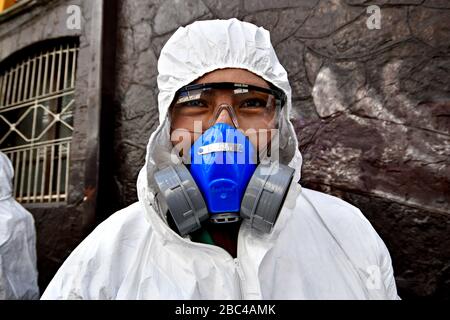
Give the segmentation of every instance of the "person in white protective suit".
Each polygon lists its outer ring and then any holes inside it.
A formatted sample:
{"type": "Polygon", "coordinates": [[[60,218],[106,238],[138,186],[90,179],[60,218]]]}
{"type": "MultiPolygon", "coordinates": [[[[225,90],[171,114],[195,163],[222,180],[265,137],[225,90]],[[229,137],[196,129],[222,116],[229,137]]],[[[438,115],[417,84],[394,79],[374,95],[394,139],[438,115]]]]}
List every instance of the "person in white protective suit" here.
{"type": "Polygon", "coordinates": [[[35,299],[39,299],[39,290],[37,282],[37,278],[38,274],[36,266],[36,236],[33,216],[12,197],[12,181],[14,174],[13,167],[9,159],[4,153],[0,152],[0,300],[35,299]]]}
{"type": "Polygon", "coordinates": [[[385,245],[369,222],[357,208],[335,197],[302,187],[299,183],[302,160],[295,131],[289,119],[291,104],[291,90],[286,71],[280,63],[271,44],[269,32],[263,28],[234,19],[225,20],[197,21],[176,31],[162,49],[158,63],[158,103],[160,124],[151,136],[147,148],[146,162],[139,174],[137,184],[139,201],[114,214],[96,228],[72,253],[59,270],[43,294],[43,299],[398,299],[390,255],[385,245]],[[208,160],[222,158],[228,159],[241,154],[250,154],[248,163],[220,167],[208,160]],[[257,145],[262,136],[245,130],[255,126],[259,129],[275,129],[265,144],[257,145]],[[269,147],[279,150],[278,162],[258,153],[269,147]],[[192,138],[186,146],[180,142],[192,138]]]}

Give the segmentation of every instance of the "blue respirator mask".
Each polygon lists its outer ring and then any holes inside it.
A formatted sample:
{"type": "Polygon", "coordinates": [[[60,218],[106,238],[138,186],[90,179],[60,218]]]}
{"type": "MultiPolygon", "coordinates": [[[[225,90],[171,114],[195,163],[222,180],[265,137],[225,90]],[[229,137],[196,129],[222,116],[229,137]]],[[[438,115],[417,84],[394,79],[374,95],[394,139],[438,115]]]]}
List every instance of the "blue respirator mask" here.
{"type": "Polygon", "coordinates": [[[277,163],[261,164],[257,165],[255,151],[250,141],[240,131],[225,123],[218,123],[209,129],[195,141],[191,148],[191,164],[169,166],[155,173],[155,180],[159,189],[157,198],[171,214],[180,234],[185,235],[199,229],[204,221],[209,220],[213,223],[229,223],[236,222],[243,218],[249,219],[253,228],[265,233],[269,233],[274,225],[279,214],[294,173],[293,168],[277,163]]]}
{"type": "MultiPolygon", "coordinates": [[[[270,232],[275,224],[294,174],[294,170],[288,166],[273,162],[265,164],[257,164],[256,150],[248,138],[241,131],[226,123],[216,123],[207,129],[193,144],[190,149],[190,164],[171,165],[155,173],[154,178],[158,188],[157,198],[163,210],[170,213],[179,233],[183,236],[201,228],[202,223],[208,220],[212,223],[233,223],[243,219],[249,219],[251,227],[265,233],[270,232]]],[[[188,115],[183,108],[184,118],[188,115]]]]}

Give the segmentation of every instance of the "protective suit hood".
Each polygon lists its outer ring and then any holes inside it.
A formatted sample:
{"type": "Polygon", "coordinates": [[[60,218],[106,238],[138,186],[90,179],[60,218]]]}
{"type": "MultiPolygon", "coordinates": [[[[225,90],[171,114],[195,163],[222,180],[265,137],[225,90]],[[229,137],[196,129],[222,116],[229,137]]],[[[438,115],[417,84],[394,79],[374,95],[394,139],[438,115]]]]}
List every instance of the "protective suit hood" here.
{"type": "MultiPolygon", "coordinates": [[[[150,204],[159,213],[155,197],[156,186],[153,177],[155,172],[171,163],[176,164],[182,161],[176,153],[171,153],[169,108],[177,90],[214,70],[226,68],[238,68],[245,69],[255,74],[284,91],[288,99],[282,110],[279,131],[279,158],[281,163],[292,167],[295,171],[293,182],[298,182],[300,177],[302,158],[298,148],[298,141],[292,124],[289,119],[291,107],[291,90],[286,71],[279,61],[271,44],[269,32],[263,28],[233,18],[228,20],[197,21],[185,27],[181,27],[175,32],[162,49],[158,62],[158,93],[159,126],[152,134],[147,145],[146,162],[139,174],[137,185],[139,200],[150,204]]],[[[152,224],[160,225],[160,221],[151,221],[152,224]]],[[[149,216],[150,221],[159,218],[149,216]]],[[[160,231],[168,229],[155,227],[160,231]]]]}
{"type": "Polygon", "coordinates": [[[14,173],[13,167],[11,163],[5,154],[1,153],[0,154],[0,201],[11,197],[12,193],[12,180],[14,173]]]}

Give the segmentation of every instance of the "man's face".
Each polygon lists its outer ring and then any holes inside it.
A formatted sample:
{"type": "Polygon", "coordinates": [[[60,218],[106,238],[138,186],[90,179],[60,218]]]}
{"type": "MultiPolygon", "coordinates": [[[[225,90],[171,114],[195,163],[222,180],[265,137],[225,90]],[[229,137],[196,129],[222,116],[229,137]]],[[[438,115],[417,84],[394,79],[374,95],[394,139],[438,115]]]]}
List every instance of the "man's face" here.
{"type": "MultiPolygon", "coordinates": [[[[277,117],[275,110],[272,114],[266,113],[266,117],[255,117],[250,111],[246,115],[245,111],[240,113],[239,128],[249,139],[254,146],[259,150],[263,150],[271,139],[271,129],[276,129],[277,117]]],[[[178,110],[172,105],[170,109],[171,129],[171,138],[172,144],[181,150],[188,150],[194,141],[198,139],[202,133],[202,130],[192,130],[193,124],[193,117],[189,116],[178,110]]],[[[219,83],[224,82],[247,84],[263,88],[270,89],[269,85],[265,80],[251,72],[243,69],[231,68],[214,70],[196,80],[193,84],[219,83]]],[[[210,100],[214,108],[225,104],[231,106],[237,107],[232,95],[226,90],[218,91],[210,100]]],[[[228,109],[222,109],[218,108],[218,114],[213,119],[213,123],[207,123],[211,126],[217,123],[225,123],[235,127],[236,122],[228,109]]],[[[202,127],[205,128],[205,122],[202,127]]]]}

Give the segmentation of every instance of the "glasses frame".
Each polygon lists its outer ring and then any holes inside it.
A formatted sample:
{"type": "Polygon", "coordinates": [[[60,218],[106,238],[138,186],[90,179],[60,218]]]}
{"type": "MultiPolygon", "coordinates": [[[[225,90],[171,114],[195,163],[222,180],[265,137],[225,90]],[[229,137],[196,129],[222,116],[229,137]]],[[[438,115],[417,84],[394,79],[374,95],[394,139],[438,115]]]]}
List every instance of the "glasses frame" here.
{"type": "Polygon", "coordinates": [[[238,89],[244,89],[258,91],[273,95],[276,99],[280,101],[280,110],[285,105],[287,98],[285,93],[280,89],[270,84],[270,88],[266,88],[242,83],[226,82],[211,82],[213,83],[190,84],[183,87],[176,91],[174,102],[178,96],[178,95],[184,92],[198,90],[221,89],[229,90],[238,89]]]}

